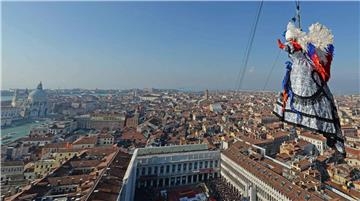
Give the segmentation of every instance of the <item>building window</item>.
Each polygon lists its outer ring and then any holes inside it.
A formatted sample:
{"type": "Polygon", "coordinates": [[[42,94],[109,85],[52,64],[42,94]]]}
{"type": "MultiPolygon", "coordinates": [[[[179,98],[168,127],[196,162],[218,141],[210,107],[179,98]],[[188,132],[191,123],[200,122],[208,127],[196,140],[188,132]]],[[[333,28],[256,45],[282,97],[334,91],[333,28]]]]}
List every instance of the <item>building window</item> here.
{"type": "Polygon", "coordinates": [[[189,163],[189,171],[193,170],[192,169],[192,163],[189,163]]]}
{"type": "Polygon", "coordinates": [[[198,169],[197,168],[198,162],[194,162],[194,170],[198,169]]]}
{"type": "Polygon", "coordinates": [[[167,165],[166,168],[166,173],[169,173],[170,171],[170,165],[167,165]]]}
{"type": "Polygon", "coordinates": [[[200,161],[199,166],[200,169],[203,168],[203,163],[204,162],[200,161]]]}
{"type": "Polygon", "coordinates": [[[145,168],[143,166],[141,173],[141,175],[145,175],[145,168]]]}
{"type": "Polygon", "coordinates": [[[174,173],[176,168],[176,167],[175,163],[173,166],[172,164],[172,173],[174,173]]]}
{"type": "Polygon", "coordinates": [[[187,164],[185,162],[183,165],[183,171],[186,171],[187,167],[187,164]]]}
{"type": "Polygon", "coordinates": [[[205,168],[208,168],[208,161],[205,161],[205,168]]]}
{"type": "Polygon", "coordinates": [[[161,178],[159,181],[159,187],[163,187],[163,182],[165,181],[161,178]]]}
{"type": "Polygon", "coordinates": [[[182,179],[181,184],[186,184],[186,176],[182,176],[182,179]]]}
{"type": "Polygon", "coordinates": [[[154,170],[154,174],[157,175],[158,173],[158,166],[155,166],[154,170]]]}
{"type": "Polygon", "coordinates": [[[193,175],[193,182],[197,182],[197,175],[193,175]]]}
{"type": "Polygon", "coordinates": [[[181,170],[181,164],[178,164],[177,167],[177,171],[180,172],[181,170]]]}
{"type": "Polygon", "coordinates": [[[160,174],[163,174],[164,170],[164,166],[162,165],[161,164],[160,170],[160,174]]]}

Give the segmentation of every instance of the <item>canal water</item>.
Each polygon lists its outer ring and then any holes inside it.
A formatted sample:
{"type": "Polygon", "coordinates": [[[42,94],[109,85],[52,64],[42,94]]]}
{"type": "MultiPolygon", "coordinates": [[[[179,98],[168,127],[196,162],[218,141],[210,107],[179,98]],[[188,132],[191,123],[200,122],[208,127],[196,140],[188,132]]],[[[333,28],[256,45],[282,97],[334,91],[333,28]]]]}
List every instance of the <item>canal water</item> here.
{"type": "Polygon", "coordinates": [[[1,96],[1,101],[8,101],[12,100],[13,97],[11,96],[1,96]]]}
{"type": "Polygon", "coordinates": [[[1,140],[1,144],[11,142],[15,140],[25,136],[29,134],[31,129],[31,128],[35,127],[44,123],[44,121],[31,121],[33,122],[28,122],[17,125],[16,125],[2,129],[1,130],[1,137],[8,136],[6,135],[10,134],[11,138],[3,141],[4,140],[1,140]]]}
{"type": "MultiPolygon", "coordinates": [[[[31,129],[32,128],[41,124],[45,122],[37,121],[32,121],[28,122],[16,123],[10,127],[5,128],[1,128],[0,133],[2,138],[7,135],[10,134],[11,138],[8,139],[3,141],[4,140],[0,140],[1,142],[1,144],[11,142],[16,140],[29,134],[31,129]]],[[[7,101],[12,100],[12,96],[1,96],[1,101],[7,101]]]]}

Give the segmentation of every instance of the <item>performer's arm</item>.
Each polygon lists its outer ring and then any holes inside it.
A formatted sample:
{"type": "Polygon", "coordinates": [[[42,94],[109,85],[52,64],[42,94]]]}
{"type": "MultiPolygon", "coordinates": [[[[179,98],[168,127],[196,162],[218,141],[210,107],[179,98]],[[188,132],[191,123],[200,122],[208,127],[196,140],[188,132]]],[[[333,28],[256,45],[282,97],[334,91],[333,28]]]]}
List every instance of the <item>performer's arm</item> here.
{"type": "Polygon", "coordinates": [[[291,54],[292,53],[297,52],[295,51],[300,51],[302,50],[302,46],[301,48],[300,44],[293,40],[290,40],[288,43],[287,41],[284,45],[278,38],[277,42],[279,47],[280,48],[287,52],[291,54]]]}
{"type": "Polygon", "coordinates": [[[283,44],[280,40],[279,38],[277,41],[279,48],[284,50],[285,51],[289,53],[292,53],[292,47],[289,46],[292,44],[288,43],[283,44]]]}
{"type": "Polygon", "coordinates": [[[280,40],[279,38],[277,41],[277,42],[280,49],[284,49],[285,47],[285,46],[280,40]]]}

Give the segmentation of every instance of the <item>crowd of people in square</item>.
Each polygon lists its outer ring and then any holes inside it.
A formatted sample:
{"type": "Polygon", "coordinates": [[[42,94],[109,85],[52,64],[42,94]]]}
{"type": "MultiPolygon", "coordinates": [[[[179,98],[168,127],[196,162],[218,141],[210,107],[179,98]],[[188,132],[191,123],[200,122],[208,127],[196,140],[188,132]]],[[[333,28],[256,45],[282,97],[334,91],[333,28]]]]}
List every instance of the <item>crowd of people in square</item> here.
{"type": "Polygon", "coordinates": [[[216,178],[206,182],[206,185],[210,192],[211,197],[212,197],[217,201],[238,201],[243,200],[239,192],[235,189],[230,186],[232,185],[227,184],[227,182],[221,178],[216,178]]]}

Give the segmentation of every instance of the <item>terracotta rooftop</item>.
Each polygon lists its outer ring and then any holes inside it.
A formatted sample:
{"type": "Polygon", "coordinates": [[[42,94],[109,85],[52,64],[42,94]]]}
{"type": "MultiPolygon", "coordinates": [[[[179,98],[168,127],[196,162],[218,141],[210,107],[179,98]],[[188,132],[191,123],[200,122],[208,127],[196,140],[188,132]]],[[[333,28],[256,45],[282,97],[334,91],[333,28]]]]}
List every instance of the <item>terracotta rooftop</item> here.
{"type": "Polygon", "coordinates": [[[99,134],[98,137],[99,138],[113,138],[113,136],[111,134],[107,133],[101,133],[103,134],[99,134]]]}
{"type": "Polygon", "coordinates": [[[126,171],[128,164],[129,163],[131,159],[131,155],[128,154],[123,152],[119,151],[112,162],[109,166],[105,173],[100,179],[99,181],[94,188],[89,197],[87,200],[90,201],[100,200],[104,200],[104,198],[109,201],[116,201],[120,190],[122,186],[122,181],[126,171]]]}
{"type": "Polygon", "coordinates": [[[82,182],[86,182],[86,181],[95,179],[94,176],[88,175],[74,175],[72,176],[55,177],[51,177],[47,178],[48,181],[50,185],[55,186],[68,185],[79,184],[82,182]]]}
{"type": "Polygon", "coordinates": [[[46,148],[52,149],[50,148],[67,148],[71,147],[70,143],[66,142],[62,142],[60,143],[54,143],[46,144],[43,148],[47,149],[46,148]]]}
{"type": "Polygon", "coordinates": [[[314,139],[315,140],[325,141],[324,142],[326,141],[326,138],[319,134],[315,134],[311,132],[304,132],[300,133],[300,136],[302,136],[314,139]]]}
{"type": "Polygon", "coordinates": [[[102,162],[99,160],[79,160],[77,161],[71,161],[70,164],[73,168],[78,168],[91,167],[95,167],[102,162]]]}
{"type": "Polygon", "coordinates": [[[104,155],[108,155],[117,151],[117,149],[118,148],[110,146],[112,147],[96,147],[88,149],[86,152],[88,155],[94,155],[94,156],[98,155],[102,156],[104,155]]]}
{"type": "Polygon", "coordinates": [[[232,146],[223,152],[224,155],[231,159],[236,163],[258,178],[266,183],[284,195],[292,200],[307,200],[312,201],[323,200],[314,194],[303,189],[298,186],[293,184],[284,177],[278,174],[274,171],[268,168],[263,166],[261,163],[251,159],[247,156],[241,153],[239,149],[240,149],[239,145],[242,145],[237,142],[232,146]]]}
{"type": "Polygon", "coordinates": [[[143,134],[142,134],[138,132],[134,129],[127,129],[127,130],[123,132],[120,138],[122,140],[132,140],[139,141],[143,142],[146,141],[146,140],[143,134]]]}
{"type": "Polygon", "coordinates": [[[54,138],[51,137],[41,136],[38,136],[34,137],[28,137],[22,138],[22,141],[50,141],[54,138]]]}
{"type": "Polygon", "coordinates": [[[97,140],[97,137],[95,136],[86,136],[81,138],[80,138],[73,142],[73,145],[88,144],[96,144],[97,140]]]}

